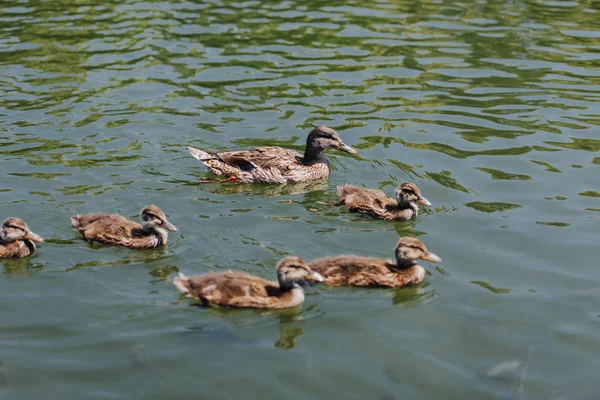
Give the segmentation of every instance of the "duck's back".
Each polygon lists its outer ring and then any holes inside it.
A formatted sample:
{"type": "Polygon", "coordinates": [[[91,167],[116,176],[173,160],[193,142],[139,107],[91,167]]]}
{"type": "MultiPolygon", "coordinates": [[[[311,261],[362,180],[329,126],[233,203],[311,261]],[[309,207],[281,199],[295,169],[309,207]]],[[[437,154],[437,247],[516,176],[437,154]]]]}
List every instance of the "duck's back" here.
{"type": "MultiPolygon", "coordinates": [[[[343,255],[341,256],[324,258],[315,260],[309,263],[312,270],[317,272],[323,276],[327,284],[334,286],[346,285],[355,286],[372,286],[395,287],[404,286],[417,283],[414,274],[419,272],[412,267],[407,269],[400,269],[393,263],[388,260],[376,258],[363,257],[350,255],[343,255]]],[[[415,266],[422,269],[419,265],[415,266]]]]}
{"type": "Polygon", "coordinates": [[[340,198],[340,204],[345,204],[350,211],[370,215],[376,218],[391,220],[398,219],[410,219],[413,215],[413,211],[409,208],[401,208],[396,200],[386,195],[383,191],[375,189],[368,189],[350,185],[338,186],[338,194],[340,198]]]}
{"type": "Polygon", "coordinates": [[[198,276],[176,278],[173,283],[183,292],[191,296],[199,298],[206,305],[213,305],[239,307],[264,308],[279,308],[287,298],[290,291],[283,292],[277,283],[240,272],[229,271],[224,273],[207,274],[198,276]]]}
{"type": "Polygon", "coordinates": [[[248,150],[216,153],[219,158],[224,162],[228,164],[237,166],[244,170],[257,166],[263,168],[274,168],[282,170],[288,169],[290,165],[300,163],[303,155],[294,150],[273,146],[269,147],[261,147],[248,150]]]}
{"type": "MultiPolygon", "coordinates": [[[[141,225],[122,216],[115,214],[87,214],[89,215],[77,216],[71,218],[74,227],[83,235],[84,239],[89,241],[113,244],[132,245],[131,239],[143,238],[150,235],[145,233],[141,225]]],[[[154,247],[152,246],[140,246],[143,247],[154,247]]]]}

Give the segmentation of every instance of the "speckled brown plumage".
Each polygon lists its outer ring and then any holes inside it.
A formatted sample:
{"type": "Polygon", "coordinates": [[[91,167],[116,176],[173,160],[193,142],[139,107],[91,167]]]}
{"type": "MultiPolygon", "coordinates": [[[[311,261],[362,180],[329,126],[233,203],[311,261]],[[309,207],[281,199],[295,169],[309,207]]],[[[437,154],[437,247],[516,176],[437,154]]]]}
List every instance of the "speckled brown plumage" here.
{"type": "Polygon", "coordinates": [[[440,263],[441,258],[428,251],[423,243],[417,239],[409,237],[402,237],[395,248],[396,262],[384,259],[347,255],[317,259],[308,263],[312,270],[317,272],[323,276],[327,285],[338,286],[342,285],[368,287],[402,287],[421,283],[425,277],[425,270],[414,261],[418,259],[424,259],[440,263]]]}
{"type": "Polygon", "coordinates": [[[21,257],[25,257],[34,253],[36,249],[35,242],[44,242],[41,237],[30,230],[24,221],[18,218],[8,218],[3,221],[0,233],[0,258],[21,257]]]}
{"type": "Polygon", "coordinates": [[[301,280],[323,280],[319,275],[311,271],[310,267],[299,257],[285,257],[278,265],[278,283],[241,272],[230,271],[222,273],[214,273],[190,277],[180,274],[180,277],[174,279],[174,283],[177,288],[189,296],[199,298],[204,305],[211,305],[233,307],[280,309],[294,307],[304,302],[304,294],[302,288],[294,282],[301,280]]]}
{"type": "Polygon", "coordinates": [[[78,215],[71,218],[72,225],[82,234],[84,240],[94,243],[99,243],[117,245],[121,245],[136,249],[157,247],[166,244],[168,236],[167,230],[176,231],[176,227],[167,221],[165,214],[156,206],[150,205],[141,211],[142,224],[137,223],[117,214],[102,214],[98,213],[83,215],[78,215]]]}
{"type": "Polygon", "coordinates": [[[396,199],[387,196],[383,191],[374,189],[368,189],[350,185],[337,186],[338,193],[340,201],[334,205],[344,205],[352,212],[356,212],[381,219],[390,220],[408,220],[414,218],[418,215],[418,203],[427,206],[431,206],[431,203],[421,195],[419,188],[414,183],[406,182],[397,187],[395,191],[396,199]]]}
{"type": "Polygon", "coordinates": [[[278,184],[304,182],[328,177],[330,171],[329,162],[322,154],[328,149],[335,148],[353,154],[357,153],[354,149],[344,144],[335,130],[324,126],[318,126],[311,131],[308,137],[304,155],[293,150],[276,147],[262,147],[243,151],[223,152],[209,152],[191,147],[187,148],[193,156],[207,166],[210,172],[244,183],[261,183],[278,184]]]}

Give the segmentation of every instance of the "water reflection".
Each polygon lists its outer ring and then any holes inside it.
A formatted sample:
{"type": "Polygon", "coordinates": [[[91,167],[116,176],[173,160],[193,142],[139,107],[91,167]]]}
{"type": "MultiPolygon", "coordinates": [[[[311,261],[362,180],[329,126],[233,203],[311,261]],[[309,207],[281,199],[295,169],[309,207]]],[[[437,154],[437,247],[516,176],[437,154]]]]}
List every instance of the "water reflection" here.
{"type": "Polygon", "coordinates": [[[28,276],[40,271],[44,268],[44,264],[41,262],[37,262],[33,261],[38,257],[33,256],[18,258],[0,258],[0,262],[4,267],[4,273],[8,275],[21,276],[28,276]]]}

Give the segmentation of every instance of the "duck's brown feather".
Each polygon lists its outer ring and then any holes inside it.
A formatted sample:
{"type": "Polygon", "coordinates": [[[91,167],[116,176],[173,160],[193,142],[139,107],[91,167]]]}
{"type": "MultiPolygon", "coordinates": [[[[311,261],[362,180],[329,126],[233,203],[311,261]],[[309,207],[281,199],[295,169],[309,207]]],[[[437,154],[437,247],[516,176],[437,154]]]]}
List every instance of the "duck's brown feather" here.
{"type": "Polygon", "coordinates": [[[282,170],[288,170],[299,163],[302,163],[302,156],[299,152],[289,149],[274,146],[272,147],[261,147],[248,150],[216,153],[219,158],[225,163],[238,166],[243,169],[251,166],[251,164],[263,168],[274,168],[282,170]]]}
{"type": "Polygon", "coordinates": [[[12,242],[8,243],[4,243],[0,241],[0,258],[21,257],[26,257],[34,253],[36,249],[35,245],[32,241],[24,239],[26,240],[19,240],[12,242]]]}
{"type": "Polygon", "coordinates": [[[338,186],[338,193],[340,200],[336,205],[345,205],[352,212],[356,212],[372,216],[376,218],[390,220],[400,219],[405,220],[411,219],[414,215],[414,211],[409,207],[401,207],[396,200],[386,195],[383,191],[375,189],[368,189],[350,185],[338,186]]]}
{"type": "Polygon", "coordinates": [[[117,214],[102,214],[97,213],[80,216],[76,216],[71,218],[74,227],[80,232],[86,241],[125,246],[132,248],[151,248],[163,244],[163,239],[159,236],[158,232],[148,232],[143,229],[142,225],[117,214]]]}
{"type": "Polygon", "coordinates": [[[205,164],[213,174],[235,177],[239,182],[250,183],[263,183],[278,184],[303,182],[327,177],[330,173],[329,162],[325,157],[321,156],[316,158],[309,163],[305,162],[303,156],[296,151],[279,147],[261,147],[248,150],[227,152],[208,152],[190,147],[191,154],[205,164]]]}
{"type": "Polygon", "coordinates": [[[236,307],[263,308],[289,308],[301,303],[304,297],[301,288],[293,288],[285,291],[281,290],[278,283],[240,272],[229,271],[224,273],[215,273],[189,277],[182,277],[174,279],[176,286],[190,296],[197,297],[206,305],[212,305],[236,307]]]}
{"type": "Polygon", "coordinates": [[[384,287],[400,287],[417,284],[423,281],[424,277],[424,270],[421,266],[417,265],[405,269],[399,268],[395,263],[384,259],[363,257],[351,255],[342,255],[342,256],[322,258],[308,263],[312,270],[321,274],[325,279],[325,283],[329,285],[336,286],[347,285],[351,286],[384,287]]]}

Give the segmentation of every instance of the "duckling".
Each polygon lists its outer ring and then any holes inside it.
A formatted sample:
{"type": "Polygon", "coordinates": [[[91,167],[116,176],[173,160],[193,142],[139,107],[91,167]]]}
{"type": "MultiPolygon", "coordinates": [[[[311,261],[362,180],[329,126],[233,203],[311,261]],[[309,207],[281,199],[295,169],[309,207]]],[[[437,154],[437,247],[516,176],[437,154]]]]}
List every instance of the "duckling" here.
{"type": "Polygon", "coordinates": [[[44,242],[43,238],[32,232],[24,221],[18,218],[7,218],[2,223],[0,235],[0,258],[19,257],[25,257],[34,253],[36,249],[34,242],[44,242]]]}
{"type": "Polygon", "coordinates": [[[249,150],[228,152],[208,152],[191,147],[187,148],[193,156],[207,166],[210,172],[220,176],[226,176],[231,181],[238,181],[244,183],[257,183],[280,184],[310,181],[328,177],[330,172],[329,161],[322,155],[327,149],[337,149],[352,154],[357,154],[356,150],[343,143],[336,131],[325,126],[318,126],[312,130],[308,136],[304,155],[294,150],[277,147],[261,147],[249,150]]]}
{"type": "Polygon", "coordinates": [[[165,214],[156,205],[150,205],[141,210],[142,225],[117,214],[104,214],[96,213],[84,215],[78,215],[71,217],[71,223],[82,235],[84,240],[94,243],[100,243],[117,245],[121,245],[135,249],[150,248],[158,247],[167,243],[168,231],[177,231],[176,227],[167,221],[165,214]]]}
{"type": "Polygon", "coordinates": [[[343,285],[369,287],[402,287],[421,283],[425,277],[425,270],[414,261],[420,259],[436,262],[443,261],[440,257],[428,251],[424,244],[418,239],[410,237],[401,237],[396,246],[395,251],[396,263],[389,260],[348,255],[318,259],[308,263],[312,270],[317,272],[323,276],[327,285],[338,286],[343,285]]]}
{"type": "Polygon", "coordinates": [[[222,273],[213,273],[190,277],[182,274],[172,282],[178,289],[189,296],[199,298],[204,305],[250,308],[258,308],[281,309],[295,307],[304,302],[304,293],[302,288],[298,285],[297,281],[322,281],[323,277],[314,271],[299,257],[289,256],[282,259],[277,266],[277,282],[267,280],[241,272],[230,271],[222,273]]]}
{"type": "Polygon", "coordinates": [[[390,198],[382,190],[360,188],[360,187],[349,185],[338,186],[337,188],[340,201],[333,204],[337,206],[344,205],[352,212],[357,212],[381,219],[390,220],[410,220],[418,215],[418,204],[429,206],[433,205],[426,198],[422,196],[420,190],[414,183],[406,182],[398,186],[395,190],[395,199],[390,198]]]}

